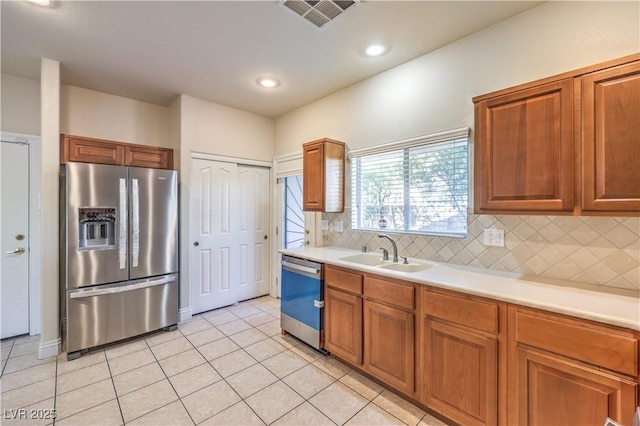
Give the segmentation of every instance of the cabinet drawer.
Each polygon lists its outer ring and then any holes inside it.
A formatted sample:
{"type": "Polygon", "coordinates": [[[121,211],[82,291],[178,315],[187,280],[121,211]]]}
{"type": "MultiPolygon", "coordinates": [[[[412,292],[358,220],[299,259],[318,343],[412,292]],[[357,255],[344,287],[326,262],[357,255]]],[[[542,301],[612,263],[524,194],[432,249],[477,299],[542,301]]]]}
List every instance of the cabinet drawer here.
{"type": "Polygon", "coordinates": [[[364,281],[364,293],[365,297],[383,302],[384,303],[411,310],[413,310],[415,305],[414,300],[414,287],[410,285],[405,285],[367,276],[364,281]]]}
{"type": "Polygon", "coordinates": [[[632,333],[554,315],[513,308],[510,324],[513,324],[516,341],[615,371],[633,376],[638,376],[638,342],[632,333]]]}
{"type": "Polygon", "coordinates": [[[427,315],[433,317],[442,319],[450,322],[477,329],[483,331],[496,334],[499,332],[499,320],[498,307],[497,303],[488,302],[479,300],[473,300],[468,297],[444,294],[433,292],[425,289],[422,293],[424,310],[427,315]]]}
{"type": "Polygon", "coordinates": [[[337,269],[327,265],[325,268],[325,281],[326,285],[332,287],[356,294],[362,294],[362,276],[359,274],[349,272],[339,269],[337,269]]]}

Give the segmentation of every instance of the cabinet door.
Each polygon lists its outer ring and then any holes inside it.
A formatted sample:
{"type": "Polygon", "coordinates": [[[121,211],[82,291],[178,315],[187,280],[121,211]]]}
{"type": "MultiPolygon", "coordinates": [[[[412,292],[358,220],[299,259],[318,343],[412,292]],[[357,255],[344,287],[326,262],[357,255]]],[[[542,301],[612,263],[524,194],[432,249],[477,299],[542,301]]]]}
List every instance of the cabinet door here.
{"type": "Polygon", "coordinates": [[[640,205],[640,61],[629,64],[589,74],[582,78],[583,147],[583,189],[582,210],[639,212],[640,205]]]}
{"type": "Polygon", "coordinates": [[[496,425],[498,416],[498,340],[435,320],[425,318],[423,325],[423,347],[420,352],[424,358],[423,369],[419,377],[423,387],[423,399],[425,404],[460,424],[471,425],[496,425]]]}
{"type": "Polygon", "coordinates": [[[357,365],[362,365],[362,298],[354,295],[330,288],[327,288],[325,292],[325,349],[343,359],[357,365]]]}
{"type": "Polygon", "coordinates": [[[173,169],[173,159],[172,150],[163,148],[148,146],[125,146],[125,166],[165,169],[173,169]]]}
{"type": "Polygon", "coordinates": [[[414,314],[398,309],[367,300],[364,304],[364,367],[373,375],[399,390],[409,394],[414,394],[414,314]]]}
{"type": "Polygon", "coordinates": [[[61,163],[72,162],[81,162],[101,164],[120,165],[124,165],[124,147],[119,144],[107,141],[77,138],[71,137],[62,137],[61,163]]]}
{"type": "Polygon", "coordinates": [[[317,143],[304,146],[303,151],[303,208],[304,211],[323,211],[324,207],[324,195],[325,191],[324,184],[324,143],[317,143]]]}
{"type": "Polygon", "coordinates": [[[581,425],[602,426],[607,416],[621,424],[627,424],[632,420],[638,397],[638,387],[637,383],[549,354],[542,353],[527,347],[518,347],[515,360],[516,368],[509,375],[516,380],[511,390],[513,398],[509,415],[509,424],[528,425],[534,426],[541,425],[566,426],[581,425]]]}
{"type": "Polygon", "coordinates": [[[475,212],[480,213],[492,211],[573,211],[573,79],[566,79],[560,81],[508,94],[479,102],[476,107],[475,176],[475,212]]]}

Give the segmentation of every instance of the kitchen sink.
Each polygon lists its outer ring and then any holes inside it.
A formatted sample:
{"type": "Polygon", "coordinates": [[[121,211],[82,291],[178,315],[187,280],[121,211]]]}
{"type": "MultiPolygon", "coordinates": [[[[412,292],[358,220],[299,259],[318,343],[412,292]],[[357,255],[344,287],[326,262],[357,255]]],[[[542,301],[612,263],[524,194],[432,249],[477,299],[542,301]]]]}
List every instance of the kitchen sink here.
{"type": "Polygon", "coordinates": [[[411,273],[425,270],[433,266],[431,263],[412,262],[408,264],[398,263],[394,263],[387,261],[383,261],[382,256],[377,253],[360,253],[358,254],[352,255],[340,258],[338,259],[345,261],[378,268],[411,273]]]}
{"type": "Polygon", "coordinates": [[[340,258],[339,259],[344,261],[351,262],[363,265],[370,266],[374,266],[379,265],[383,263],[382,256],[377,253],[362,253],[340,258]]]}
{"type": "Polygon", "coordinates": [[[417,272],[425,270],[433,266],[433,265],[421,263],[411,263],[407,264],[399,263],[387,263],[389,264],[378,265],[378,267],[391,270],[403,272],[417,272]]]}

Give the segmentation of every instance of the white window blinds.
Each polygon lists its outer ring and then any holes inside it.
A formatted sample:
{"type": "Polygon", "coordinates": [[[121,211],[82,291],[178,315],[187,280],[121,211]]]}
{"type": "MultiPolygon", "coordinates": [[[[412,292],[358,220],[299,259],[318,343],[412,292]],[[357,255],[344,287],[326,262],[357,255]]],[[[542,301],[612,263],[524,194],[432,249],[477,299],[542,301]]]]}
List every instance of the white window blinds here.
{"type": "Polygon", "coordinates": [[[468,196],[468,136],[459,131],[454,134],[445,135],[436,141],[413,140],[409,143],[387,145],[388,150],[376,148],[374,153],[352,152],[352,225],[354,229],[369,230],[383,230],[395,232],[418,233],[455,237],[466,237],[468,196]]]}

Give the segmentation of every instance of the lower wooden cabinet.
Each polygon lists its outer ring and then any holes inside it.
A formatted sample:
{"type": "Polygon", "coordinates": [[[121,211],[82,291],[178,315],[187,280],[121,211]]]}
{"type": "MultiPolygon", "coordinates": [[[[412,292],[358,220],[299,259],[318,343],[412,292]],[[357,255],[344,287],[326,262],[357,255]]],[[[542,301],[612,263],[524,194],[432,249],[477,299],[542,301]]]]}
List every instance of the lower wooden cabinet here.
{"type": "Polygon", "coordinates": [[[530,425],[587,425],[602,426],[608,417],[621,424],[630,424],[639,401],[638,374],[638,333],[614,327],[531,309],[509,306],[509,384],[509,424],[530,425]]]}
{"type": "Polygon", "coordinates": [[[397,389],[409,394],[414,394],[414,379],[415,375],[414,368],[414,313],[381,304],[373,301],[364,300],[364,366],[367,371],[397,389]]]}
{"type": "Polygon", "coordinates": [[[506,305],[450,292],[434,291],[426,288],[422,290],[421,333],[419,352],[422,357],[418,379],[422,385],[421,402],[457,422],[466,425],[495,425],[506,416],[506,403],[504,393],[500,392],[506,383],[499,368],[505,359],[505,330],[506,305]]]}
{"type": "Polygon", "coordinates": [[[424,320],[424,346],[425,368],[420,378],[423,384],[423,398],[425,404],[464,425],[497,425],[498,403],[498,374],[498,343],[497,339],[479,335],[437,320],[424,320]]]}
{"type": "Polygon", "coordinates": [[[335,289],[326,287],[325,294],[325,349],[345,360],[357,365],[361,365],[363,361],[362,338],[363,325],[362,318],[363,314],[362,309],[362,297],[335,289]]]}
{"type": "Polygon", "coordinates": [[[602,426],[607,416],[623,425],[629,424],[640,401],[640,332],[439,288],[376,276],[327,265],[325,269],[325,349],[386,386],[460,425],[602,426]]]}
{"type": "Polygon", "coordinates": [[[515,371],[511,372],[517,380],[517,384],[512,388],[509,424],[540,426],[545,425],[554,426],[567,425],[602,426],[608,417],[622,424],[630,424],[637,402],[638,384],[628,379],[602,371],[597,367],[586,366],[559,356],[542,352],[532,348],[517,347],[515,357],[515,371]]]}

